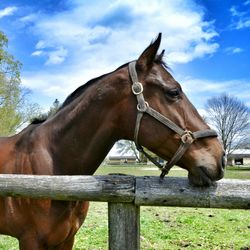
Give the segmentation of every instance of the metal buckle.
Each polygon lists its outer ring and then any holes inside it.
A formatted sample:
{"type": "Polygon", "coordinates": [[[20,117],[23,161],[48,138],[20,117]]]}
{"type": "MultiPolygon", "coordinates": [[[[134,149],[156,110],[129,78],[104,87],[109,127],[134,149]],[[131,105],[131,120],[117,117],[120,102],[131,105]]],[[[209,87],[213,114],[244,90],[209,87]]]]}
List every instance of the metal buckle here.
{"type": "Polygon", "coordinates": [[[185,130],[183,134],[181,136],[181,140],[184,144],[189,143],[187,144],[191,144],[193,143],[195,139],[192,132],[188,130],[185,130]]]}
{"type": "Polygon", "coordinates": [[[143,91],[143,85],[139,82],[134,82],[132,86],[132,91],[134,95],[138,95],[142,93],[143,91]]]}
{"type": "Polygon", "coordinates": [[[142,107],[141,108],[139,104],[137,104],[137,110],[140,112],[146,112],[147,108],[148,110],[149,104],[146,102],[144,102],[144,106],[142,107]]]}

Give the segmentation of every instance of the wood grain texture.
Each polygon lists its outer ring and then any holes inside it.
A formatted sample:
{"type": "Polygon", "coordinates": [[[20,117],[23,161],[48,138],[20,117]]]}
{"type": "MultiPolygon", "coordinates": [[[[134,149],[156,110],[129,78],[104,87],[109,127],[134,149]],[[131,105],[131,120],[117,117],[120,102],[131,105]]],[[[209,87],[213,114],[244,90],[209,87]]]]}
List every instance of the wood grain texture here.
{"type": "Polygon", "coordinates": [[[23,175],[0,175],[0,195],[5,196],[20,197],[20,196],[32,198],[48,198],[56,200],[82,200],[101,201],[132,202],[134,199],[134,183],[135,179],[131,176],[121,176],[117,175],[105,176],[45,176],[23,175]]]}
{"type": "Polygon", "coordinates": [[[238,180],[226,179],[216,182],[213,186],[207,187],[195,187],[189,184],[188,180],[185,178],[181,178],[167,177],[162,180],[162,179],[154,177],[136,177],[136,185],[135,204],[138,205],[170,206],[191,207],[218,208],[250,209],[250,180],[238,180]]]}
{"type": "Polygon", "coordinates": [[[209,187],[192,187],[186,178],[165,177],[163,180],[158,177],[139,177],[115,175],[101,176],[43,176],[21,175],[2,175],[0,177],[0,196],[5,196],[38,198],[49,198],[57,200],[84,200],[114,202],[128,202],[133,203],[138,206],[144,205],[194,207],[229,208],[250,209],[250,180],[239,180],[225,179],[220,181],[209,187]]]}
{"type": "Polygon", "coordinates": [[[133,250],[140,249],[140,208],[131,203],[109,203],[108,206],[109,230],[109,250],[133,250]]]}

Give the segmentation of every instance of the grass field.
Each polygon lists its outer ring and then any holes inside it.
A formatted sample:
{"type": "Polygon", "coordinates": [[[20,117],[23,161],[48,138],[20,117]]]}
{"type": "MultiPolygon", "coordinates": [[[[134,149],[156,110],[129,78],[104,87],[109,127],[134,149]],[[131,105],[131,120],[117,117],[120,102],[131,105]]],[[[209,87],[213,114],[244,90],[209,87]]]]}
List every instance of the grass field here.
{"type": "MultiPolygon", "coordinates": [[[[160,171],[154,166],[150,165],[146,166],[144,165],[140,166],[136,165],[127,165],[123,166],[117,165],[115,166],[102,166],[97,170],[95,174],[98,175],[104,175],[112,173],[120,173],[133,175],[138,176],[158,176],[160,175],[160,171]]],[[[250,164],[249,166],[239,167],[227,167],[224,178],[239,179],[250,179],[250,164]]],[[[182,169],[178,167],[173,167],[170,171],[168,175],[169,176],[183,177],[187,177],[187,171],[182,169]]]]}
{"type": "MultiPolygon", "coordinates": [[[[150,250],[176,250],[182,249],[217,250],[221,249],[244,250],[250,250],[250,210],[207,209],[193,208],[157,207],[141,207],[141,249],[150,250]]],[[[76,238],[74,250],[91,250],[108,249],[107,242],[108,238],[107,217],[107,203],[102,203],[92,202],[88,216],[84,224],[78,233],[76,238]]],[[[122,173],[140,176],[145,175],[159,175],[159,171],[153,167],[117,166],[106,166],[99,168],[96,174],[101,175],[111,173],[122,173]]],[[[228,167],[225,178],[250,179],[250,166],[245,168],[232,167],[228,167]]],[[[4,236],[0,236],[0,250],[17,250],[18,246],[17,241],[10,237],[4,236]]],[[[173,168],[170,173],[171,176],[186,176],[187,172],[178,168],[173,168]]]]}

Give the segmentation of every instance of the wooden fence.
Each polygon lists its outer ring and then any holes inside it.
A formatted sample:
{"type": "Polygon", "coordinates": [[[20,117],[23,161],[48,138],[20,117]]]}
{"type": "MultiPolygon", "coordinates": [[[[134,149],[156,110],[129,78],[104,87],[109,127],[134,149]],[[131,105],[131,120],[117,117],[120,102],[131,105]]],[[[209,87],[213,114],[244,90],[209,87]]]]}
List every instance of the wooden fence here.
{"type": "Polygon", "coordinates": [[[140,248],[140,206],[148,205],[157,206],[199,207],[210,208],[250,209],[250,180],[239,180],[225,179],[218,182],[213,186],[208,188],[200,188],[191,186],[186,178],[181,178],[167,177],[162,180],[158,177],[141,177],[114,175],[102,176],[43,176],[21,175],[0,175],[0,196],[26,197],[35,198],[49,198],[57,200],[78,200],[101,201],[108,202],[109,224],[109,249],[114,250],[134,250],[140,248]]]}

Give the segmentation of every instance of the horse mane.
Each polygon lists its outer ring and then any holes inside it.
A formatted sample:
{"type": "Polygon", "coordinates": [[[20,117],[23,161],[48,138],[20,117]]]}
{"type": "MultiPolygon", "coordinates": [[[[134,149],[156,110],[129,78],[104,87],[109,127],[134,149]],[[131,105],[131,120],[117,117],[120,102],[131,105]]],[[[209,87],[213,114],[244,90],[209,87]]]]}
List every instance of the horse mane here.
{"type": "MultiPolygon", "coordinates": [[[[55,114],[68,105],[74,100],[82,94],[88,87],[92,85],[105,76],[109,74],[110,73],[108,73],[92,79],[87,82],[79,87],[75,90],[68,96],[60,107],[56,112],[55,114]]],[[[43,115],[40,117],[36,117],[32,119],[31,124],[40,124],[46,121],[49,117],[49,115],[43,115]]]]}
{"type": "MultiPolygon", "coordinates": [[[[70,94],[65,100],[61,106],[57,111],[55,114],[71,103],[83,93],[85,92],[85,90],[91,86],[96,83],[101,79],[106,76],[122,68],[127,66],[130,63],[125,63],[117,68],[117,69],[111,72],[92,79],[87,82],[79,87],[70,94]]],[[[154,61],[156,64],[161,65],[167,70],[169,70],[169,68],[165,61],[163,60],[164,50],[163,50],[161,54],[156,56],[156,57],[154,61]]],[[[40,117],[36,117],[32,119],[31,124],[40,124],[44,122],[48,119],[49,115],[43,115],[40,117]]]]}

